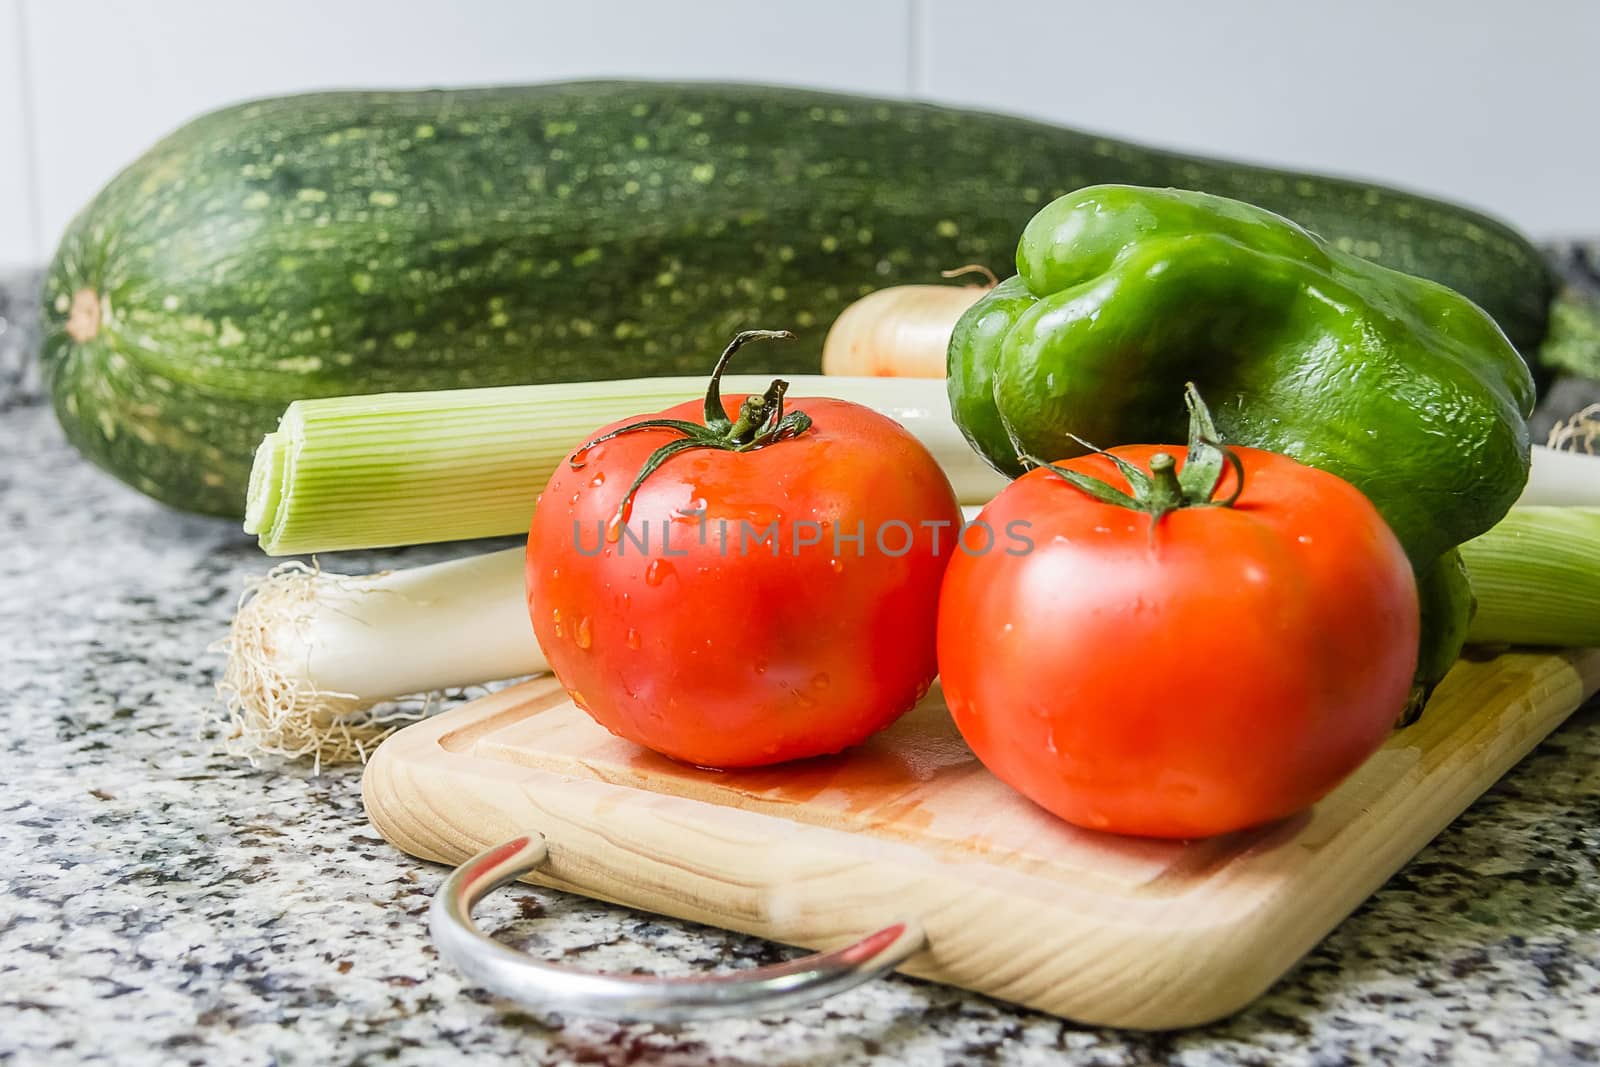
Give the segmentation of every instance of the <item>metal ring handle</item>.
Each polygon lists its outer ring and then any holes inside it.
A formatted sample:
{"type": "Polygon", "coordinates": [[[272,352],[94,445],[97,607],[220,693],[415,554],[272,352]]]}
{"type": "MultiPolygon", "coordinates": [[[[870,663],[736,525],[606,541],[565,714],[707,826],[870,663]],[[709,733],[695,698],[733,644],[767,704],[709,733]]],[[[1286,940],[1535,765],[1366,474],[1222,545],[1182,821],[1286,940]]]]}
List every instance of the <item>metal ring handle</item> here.
{"type": "Polygon", "coordinates": [[[479,986],[536,1009],[641,1021],[670,1022],[748,1014],[794,1007],[838,993],[890,971],[925,946],[925,936],[919,924],[908,920],[891,925],[843,949],[729,974],[677,978],[584,972],[544,963],[484,935],[471,917],[471,910],[490,893],[537,866],[547,855],[544,837],[536,833],[513,839],[478,854],[454,870],[434,895],[429,910],[429,929],[439,952],[479,986]]]}

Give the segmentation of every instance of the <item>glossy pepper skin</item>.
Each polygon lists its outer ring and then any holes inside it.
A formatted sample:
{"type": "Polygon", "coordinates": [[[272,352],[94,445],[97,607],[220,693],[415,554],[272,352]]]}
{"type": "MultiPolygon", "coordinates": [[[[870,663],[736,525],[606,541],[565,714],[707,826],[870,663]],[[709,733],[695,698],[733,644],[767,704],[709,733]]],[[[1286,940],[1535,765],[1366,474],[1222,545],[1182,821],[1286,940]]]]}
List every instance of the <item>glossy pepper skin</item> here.
{"type": "MultiPolygon", "coordinates": [[[[1487,314],[1452,290],[1337,251],[1287,219],[1238,201],[1190,191],[1107,185],[1083,188],[1044,207],[1026,227],[1017,252],[1017,272],[969,310],[953,331],[947,381],[954,416],[971,443],[1000,471],[1021,474],[1016,448],[1056,461],[1085,453],[1072,435],[1101,447],[1184,439],[1183,385],[1196,382],[1225,441],[1282,453],[1340,476],[1365,493],[1395,532],[1420,576],[1453,547],[1485,531],[1506,513],[1527,480],[1533,384],[1523,360],[1487,314]]],[[[1465,611],[1464,585],[1452,599],[1465,611]]]]}

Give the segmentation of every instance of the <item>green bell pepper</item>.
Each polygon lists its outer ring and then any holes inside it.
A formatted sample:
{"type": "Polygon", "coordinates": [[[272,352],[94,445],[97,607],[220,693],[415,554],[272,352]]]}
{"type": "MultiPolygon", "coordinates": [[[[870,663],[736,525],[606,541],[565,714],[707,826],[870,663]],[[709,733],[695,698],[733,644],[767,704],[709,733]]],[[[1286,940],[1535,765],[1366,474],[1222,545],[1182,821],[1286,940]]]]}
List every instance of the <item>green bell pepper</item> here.
{"type": "Polygon", "coordinates": [[[966,313],[955,328],[949,351],[948,386],[954,417],[973,446],[1003,473],[1021,474],[1019,451],[1053,460],[1083,454],[1077,438],[1100,446],[1185,440],[1184,384],[1196,382],[1225,441],[1277,451],[1341,476],[1365,493],[1394,530],[1421,578],[1425,636],[1420,677],[1435,681],[1459,650],[1471,597],[1453,548],[1489,529],[1514,503],[1527,479],[1533,384],[1523,360],[1487,314],[1452,290],[1336,250],[1288,220],[1252,205],[1197,192],[1096,185],[1047,204],[1028,225],[1017,248],[1017,275],[1001,283],[966,313]]]}
{"type": "Polygon", "coordinates": [[[1226,441],[1277,451],[1344,477],[1367,495],[1391,525],[1419,572],[1452,547],[1484,532],[1510,508],[1527,478],[1533,386],[1525,364],[1488,315],[1454,291],[1335,250],[1286,219],[1250,205],[1196,192],[1099,185],[1064,196],[1041,210],[1025,229],[1017,253],[1018,274],[993,290],[960,319],[950,344],[948,388],[956,420],[977,450],[1004,473],[1023,471],[1005,423],[1025,451],[1054,460],[1083,454],[1071,434],[1100,446],[1183,441],[1187,423],[1182,400],[1184,382],[1195,381],[1226,441]]]}

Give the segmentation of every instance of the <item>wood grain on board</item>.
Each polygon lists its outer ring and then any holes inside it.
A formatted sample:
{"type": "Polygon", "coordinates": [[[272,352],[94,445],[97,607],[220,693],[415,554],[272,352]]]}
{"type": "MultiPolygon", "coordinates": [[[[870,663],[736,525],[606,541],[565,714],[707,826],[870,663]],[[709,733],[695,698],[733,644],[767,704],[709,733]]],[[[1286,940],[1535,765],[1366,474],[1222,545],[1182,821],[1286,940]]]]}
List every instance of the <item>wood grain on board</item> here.
{"type": "Polygon", "coordinates": [[[572,704],[551,676],[536,678],[406,729],[379,747],[362,788],[370,819],[386,838],[412,855],[453,863],[530,829],[548,838],[550,858],[529,881],[812,948],[837,948],[904,915],[921,920],[930,944],[902,970],[1088,1023],[1155,1029],[1196,1024],[1236,1011],[1258,995],[1600,686],[1600,649],[1558,654],[1515,653],[1456,664],[1419,723],[1399,733],[1340,788],[1307,813],[1256,831],[1188,843],[1145,841],[1072,828],[1015,794],[980,766],[955,731],[938,689],[893,727],[846,754],[761,770],[718,772],[679,765],[611,736],[572,704]]]}

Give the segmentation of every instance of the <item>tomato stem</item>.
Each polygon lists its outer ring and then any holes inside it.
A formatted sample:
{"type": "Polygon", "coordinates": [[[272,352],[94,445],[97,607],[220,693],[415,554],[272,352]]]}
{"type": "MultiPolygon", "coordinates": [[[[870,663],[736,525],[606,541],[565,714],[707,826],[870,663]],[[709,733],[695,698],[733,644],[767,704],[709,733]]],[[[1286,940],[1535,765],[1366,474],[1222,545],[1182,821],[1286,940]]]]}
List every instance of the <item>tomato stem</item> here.
{"type": "Polygon", "coordinates": [[[736,335],[723,351],[714,366],[705,397],[705,426],[710,429],[725,432],[732,428],[721,401],[720,388],[721,378],[733,355],[752,340],[793,340],[796,336],[790,331],[746,330],[736,335]]]}
{"type": "Polygon", "coordinates": [[[1149,466],[1152,477],[1148,499],[1152,510],[1162,514],[1183,505],[1186,494],[1176,471],[1176,461],[1168,452],[1157,452],[1150,457],[1149,466]]]}
{"type": "Polygon", "coordinates": [[[625,522],[637,490],[664,462],[681,453],[700,448],[736,452],[753,451],[800,435],[810,428],[813,420],[803,411],[784,412],[784,400],[789,382],[775,378],[763,394],[747,395],[734,419],[728,418],[720,395],[720,381],[734,353],[752,340],[792,340],[796,336],[789,331],[749,330],[738,333],[719,356],[710,377],[705,398],[704,425],[681,419],[649,418],[633,422],[593,438],[572,453],[568,461],[572,470],[582,469],[585,455],[598,445],[625,434],[651,429],[670,430],[683,436],[657,448],[644,463],[619,504],[615,519],[625,522]]]}
{"type": "Polygon", "coordinates": [[[1102,479],[1062,467],[1018,450],[1019,459],[1030,466],[1046,468],[1066,482],[1104,503],[1152,514],[1152,530],[1168,512],[1187,507],[1232,507],[1238,500],[1244,485],[1244,467],[1235,451],[1221,443],[1209,412],[1192,381],[1186,385],[1185,399],[1190,415],[1189,441],[1185,462],[1181,472],[1172,454],[1161,450],[1150,456],[1148,473],[1116,455],[1073,435],[1067,434],[1082,447],[1109,460],[1128,482],[1129,492],[1124,492],[1102,479]],[[1213,499],[1228,466],[1233,468],[1236,480],[1231,495],[1221,500],[1213,499]]]}

